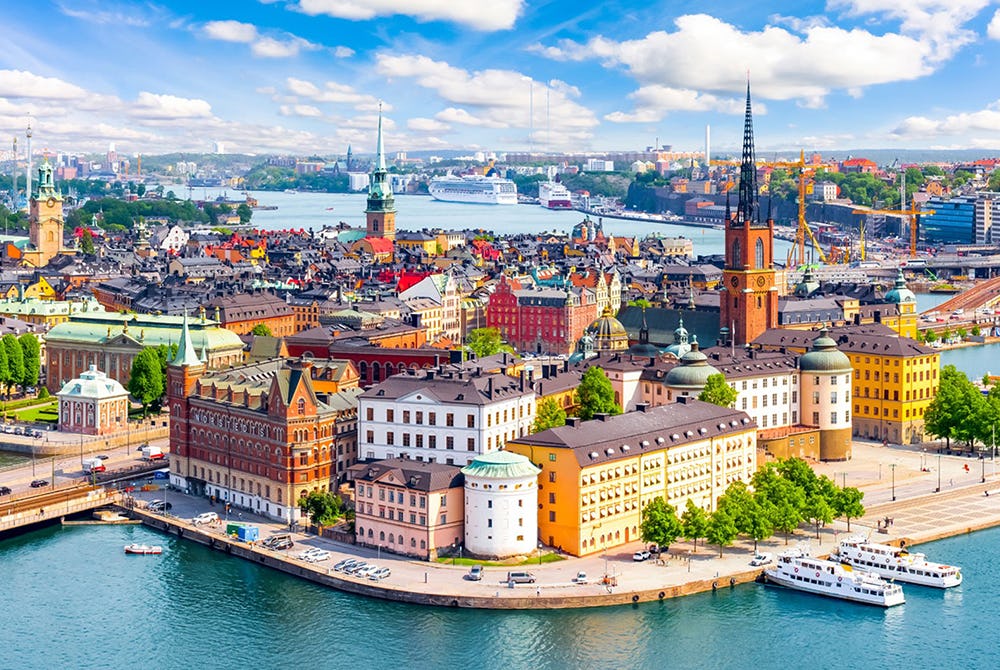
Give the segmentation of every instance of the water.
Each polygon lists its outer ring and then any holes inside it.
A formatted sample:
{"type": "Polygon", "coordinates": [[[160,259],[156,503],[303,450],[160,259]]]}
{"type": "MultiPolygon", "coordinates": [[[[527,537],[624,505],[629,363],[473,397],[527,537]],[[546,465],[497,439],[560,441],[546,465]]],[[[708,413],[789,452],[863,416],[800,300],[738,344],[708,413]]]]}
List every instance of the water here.
{"type": "Polygon", "coordinates": [[[13,466],[24,463],[25,461],[30,460],[25,455],[15,452],[4,451],[0,450],[0,468],[8,466],[13,466]]]}
{"type": "Polygon", "coordinates": [[[144,664],[165,670],[246,666],[268,668],[305,667],[518,668],[818,668],[850,667],[996,668],[997,657],[991,613],[1000,595],[1000,528],[957,537],[924,546],[933,559],[964,566],[965,584],[945,592],[906,585],[907,604],[889,611],[752,584],[664,602],[622,607],[560,611],[499,612],[428,608],[367,599],[329,590],[140,526],[47,528],[0,542],[4,584],[0,591],[0,666],[14,668],[123,668],[144,664]],[[166,553],[158,557],[125,557],[121,546],[133,541],[163,544],[166,553]]]}
{"type": "MultiPolygon", "coordinates": [[[[573,211],[548,210],[537,205],[496,206],[441,202],[426,196],[396,196],[397,228],[403,230],[418,230],[434,228],[455,229],[486,229],[500,234],[537,233],[548,231],[567,233],[583,219],[584,214],[573,211]]],[[[260,205],[276,205],[278,210],[255,210],[251,223],[261,229],[312,228],[317,231],[325,225],[332,226],[342,221],[356,227],[364,227],[366,198],[364,194],[256,192],[250,194],[258,200],[260,205]]],[[[604,218],[603,227],[606,235],[644,237],[652,233],[670,237],[685,237],[693,241],[695,255],[722,254],[724,249],[724,232],[716,229],[604,218]]],[[[194,189],[192,197],[196,199],[213,199],[224,192],[232,199],[239,199],[240,192],[215,189],[194,189]]],[[[775,259],[784,259],[792,243],[775,239],[775,259]]]]}
{"type": "Polygon", "coordinates": [[[954,294],[942,293],[916,293],[917,313],[923,313],[936,307],[942,303],[954,297],[954,294]]]}
{"type": "Polygon", "coordinates": [[[970,380],[979,380],[987,373],[1000,374],[1000,343],[995,342],[990,344],[941,351],[940,363],[942,367],[946,365],[955,365],[958,370],[965,372],[970,380]]]}

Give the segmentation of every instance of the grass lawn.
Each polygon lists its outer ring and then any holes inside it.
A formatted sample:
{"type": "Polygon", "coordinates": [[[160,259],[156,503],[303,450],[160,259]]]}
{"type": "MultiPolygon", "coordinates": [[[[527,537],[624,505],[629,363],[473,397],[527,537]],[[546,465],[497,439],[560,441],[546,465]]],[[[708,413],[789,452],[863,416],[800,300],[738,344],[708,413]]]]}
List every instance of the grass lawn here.
{"type": "Polygon", "coordinates": [[[48,405],[32,407],[27,409],[15,412],[9,412],[7,416],[15,416],[17,420],[25,422],[45,422],[54,423],[58,422],[58,410],[57,403],[52,403],[48,405]]]}
{"type": "Polygon", "coordinates": [[[451,564],[467,566],[478,565],[500,567],[511,567],[537,565],[540,563],[551,563],[565,560],[565,557],[557,553],[542,554],[540,562],[538,557],[527,559],[519,562],[511,561],[493,561],[464,558],[439,557],[436,562],[444,564],[451,564]]]}

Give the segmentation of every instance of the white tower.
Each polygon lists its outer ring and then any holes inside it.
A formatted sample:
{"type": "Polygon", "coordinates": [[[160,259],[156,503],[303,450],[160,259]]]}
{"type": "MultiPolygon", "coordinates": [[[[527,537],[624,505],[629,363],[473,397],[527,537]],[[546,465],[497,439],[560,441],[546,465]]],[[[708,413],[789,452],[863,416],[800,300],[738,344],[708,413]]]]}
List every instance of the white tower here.
{"type": "Polygon", "coordinates": [[[462,469],[465,479],[465,549],[472,554],[485,557],[505,557],[529,554],[536,548],[538,529],[538,474],[542,471],[523,456],[508,451],[495,451],[478,456],[462,469]]]}

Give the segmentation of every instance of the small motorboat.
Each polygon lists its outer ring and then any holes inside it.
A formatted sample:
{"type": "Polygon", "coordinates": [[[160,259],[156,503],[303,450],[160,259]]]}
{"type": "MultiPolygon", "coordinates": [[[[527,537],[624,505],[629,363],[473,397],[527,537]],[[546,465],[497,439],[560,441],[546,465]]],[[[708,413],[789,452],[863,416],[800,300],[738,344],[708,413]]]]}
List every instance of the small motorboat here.
{"type": "Polygon", "coordinates": [[[125,545],[124,550],[126,554],[146,555],[151,554],[162,554],[162,547],[158,545],[134,544],[125,545]]]}

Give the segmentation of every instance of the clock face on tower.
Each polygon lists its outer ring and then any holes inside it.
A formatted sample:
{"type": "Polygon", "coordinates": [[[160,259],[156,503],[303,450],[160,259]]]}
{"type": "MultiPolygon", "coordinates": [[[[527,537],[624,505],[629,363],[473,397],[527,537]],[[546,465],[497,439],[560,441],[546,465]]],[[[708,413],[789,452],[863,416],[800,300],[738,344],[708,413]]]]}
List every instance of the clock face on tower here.
{"type": "Polygon", "coordinates": [[[735,288],[738,287],[739,281],[738,277],[737,276],[733,276],[730,281],[731,285],[735,288]]]}
{"type": "Polygon", "coordinates": [[[756,281],[758,287],[762,287],[765,285],[766,281],[764,277],[763,276],[759,276],[756,281]]]}

